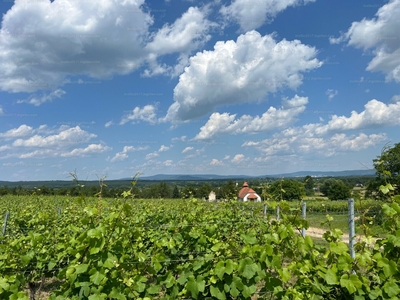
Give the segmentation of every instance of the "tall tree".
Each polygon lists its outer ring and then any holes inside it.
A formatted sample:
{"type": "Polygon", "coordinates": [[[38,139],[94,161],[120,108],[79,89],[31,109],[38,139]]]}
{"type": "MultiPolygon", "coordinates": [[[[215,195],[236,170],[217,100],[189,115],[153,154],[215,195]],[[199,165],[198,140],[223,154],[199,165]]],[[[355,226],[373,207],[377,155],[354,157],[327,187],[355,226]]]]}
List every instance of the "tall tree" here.
{"type": "Polygon", "coordinates": [[[277,199],[288,200],[301,200],[303,195],[304,195],[304,188],[302,183],[298,181],[287,179],[283,179],[285,180],[280,180],[276,181],[271,185],[269,191],[270,189],[271,194],[277,199]]]}
{"type": "Polygon", "coordinates": [[[238,189],[235,182],[233,180],[229,180],[222,188],[222,193],[224,198],[228,200],[236,200],[238,196],[238,189]]]}
{"type": "Polygon", "coordinates": [[[159,187],[159,194],[160,198],[170,198],[171,196],[171,190],[169,186],[164,182],[160,182],[159,187]]]}
{"type": "Polygon", "coordinates": [[[207,183],[206,183],[201,186],[201,187],[197,189],[196,193],[196,197],[200,199],[204,198],[208,199],[209,194],[211,191],[211,186],[207,183]]]}
{"type": "Polygon", "coordinates": [[[311,196],[314,195],[314,182],[313,178],[309,175],[305,177],[304,182],[305,193],[307,196],[311,196]]]}
{"type": "Polygon", "coordinates": [[[351,191],[348,185],[347,185],[341,180],[337,180],[331,185],[330,186],[328,191],[328,195],[327,195],[330,200],[345,200],[351,197],[351,191]]]}
{"type": "Polygon", "coordinates": [[[396,143],[391,147],[390,145],[386,145],[383,149],[380,156],[373,160],[374,168],[375,168],[377,177],[375,181],[377,186],[384,185],[388,183],[392,185],[395,194],[400,194],[400,143],[396,143]]]}
{"type": "Polygon", "coordinates": [[[182,198],[187,199],[192,198],[190,197],[195,197],[196,191],[196,189],[192,186],[185,186],[185,187],[182,192],[182,194],[181,192],[182,198]]]}
{"type": "Polygon", "coordinates": [[[320,191],[324,196],[328,196],[330,187],[334,184],[336,180],[332,178],[327,178],[329,179],[325,179],[320,187],[320,191]]]}
{"type": "Polygon", "coordinates": [[[177,185],[175,185],[172,193],[172,198],[173,198],[175,199],[180,198],[180,193],[178,188],[177,185]]]}
{"type": "Polygon", "coordinates": [[[325,180],[320,188],[320,190],[328,199],[333,200],[345,200],[351,196],[351,188],[345,183],[341,180],[338,180],[331,178],[325,180]]]}
{"type": "Polygon", "coordinates": [[[5,187],[0,188],[0,196],[6,195],[11,192],[9,191],[11,190],[9,190],[7,185],[3,186],[5,187]]]}

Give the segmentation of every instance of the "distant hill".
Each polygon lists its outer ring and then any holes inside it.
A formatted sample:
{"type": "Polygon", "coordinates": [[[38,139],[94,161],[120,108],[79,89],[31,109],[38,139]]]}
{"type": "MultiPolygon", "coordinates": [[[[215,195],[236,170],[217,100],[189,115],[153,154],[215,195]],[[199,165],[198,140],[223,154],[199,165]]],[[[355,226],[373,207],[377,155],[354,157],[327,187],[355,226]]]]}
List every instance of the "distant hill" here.
{"type": "MultiPolygon", "coordinates": [[[[346,170],[344,171],[302,171],[290,173],[286,173],[269,175],[252,176],[246,175],[226,175],[204,174],[189,175],[181,174],[160,174],[149,176],[144,176],[139,178],[139,180],[160,181],[191,181],[214,180],[242,179],[273,178],[279,178],[283,177],[287,178],[300,177],[304,177],[308,175],[315,177],[333,177],[356,176],[375,176],[375,170],[346,170]]],[[[124,178],[123,180],[128,180],[131,178],[124,178]]]]}
{"type": "MultiPolygon", "coordinates": [[[[189,175],[181,174],[170,174],[172,175],[164,174],[158,174],[156,175],[139,177],[139,180],[160,181],[194,181],[215,180],[219,180],[238,179],[257,178],[253,176],[243,175],[226,175],[204,174],[189,175]]],[[[128,180],[132,178],[123,178],[125,179],[120,179],[123,180],[128,180]]]]}
{"type": "Polygon", "coordinates": [[[344,171],[301,171],[292,173],[288,173],[271,175],[267,175],[266,177],[304,177],[308,175],[310,176],[317,177],[334,177],[355,176],[374,176],[376,171],[372,170],[346,170],[344,171]]]}

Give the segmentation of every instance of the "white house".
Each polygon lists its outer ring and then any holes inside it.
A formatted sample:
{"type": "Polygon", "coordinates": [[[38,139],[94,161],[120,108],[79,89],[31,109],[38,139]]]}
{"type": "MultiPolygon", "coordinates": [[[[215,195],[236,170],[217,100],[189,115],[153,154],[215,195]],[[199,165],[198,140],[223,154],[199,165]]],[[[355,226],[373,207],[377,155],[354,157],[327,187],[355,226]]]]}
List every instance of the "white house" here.
{"type": "Polygon", "coordinates": [[[257,202],[261,202],[261,197],[252,189],[248,186],[247,182],[244,182],[243,187],[239,192],[238,197],[239,200],[245,202],[250,201],[257,202]]]}
{"type": "Polygon", "coordinates": [[[208,197],[208,201],[216,201],[216,195],[214,191],[211,191],[208,197]]]}

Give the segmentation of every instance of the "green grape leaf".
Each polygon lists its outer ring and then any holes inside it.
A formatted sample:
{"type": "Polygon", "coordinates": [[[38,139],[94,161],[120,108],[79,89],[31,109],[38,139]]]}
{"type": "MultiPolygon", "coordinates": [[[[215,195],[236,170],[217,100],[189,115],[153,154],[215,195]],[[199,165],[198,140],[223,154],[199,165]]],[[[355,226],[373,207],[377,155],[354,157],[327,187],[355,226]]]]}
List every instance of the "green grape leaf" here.
{"type": "Polygon", "coordinates": [[[338,243],[331,242],[330,245],[330,249],[332,252],[337,254],[340,255],[347,253],[349,250],[348,245],[347,245],[343,242],[336,242],[338,243]]]}
{"type": "Polygon", "coordinates": [[[222,282],[225,273],[225,269],[226,270],[224,265],[224,261],[219,261],[216,265],[214,271],[214,272],[218,277],[222,282]]]}
{"type": "Polygon", "coordinates": [[[97,285],[100,285],[101,281],[105,278],[105,275],[97,271],[92,275],[90,277],[91,282],[92,282],[97,285]]]}
{"type": "Polygon", "coordinates": [[[152,285],[149,287],[148,287],[146,291],[150,294],[155,295],[155,294],[159,294],[160,290],[161,290],[161,286],[154,284],[152,285]]]}
{"type": "Polygon", "coordinates": [[[398,296],[400,295],[400,288],[397,282],[393,279],[384,284],[383,289],[389,296],[389,297],[393,297],[398,296]]]}
{"type": "Polygon", "coordinates": [[[229,259],[225,261],[225,273],[229,275],[232,274],[232,273],[234,269],[234,265],[232,260],[230,259],[229,259]]]}
{"type": "Polygon", "coordinates": [[[78,274],[79,274],[87,272],[88,266],[88,264],[81,264],[75,267],[75,273],[78,274]]]}
{"type": "Polygon", "coordinates": [[[212,297],[213,297],[220,300],[225,300],[226,298],[225,293],[219,290],[218,287],[214,286],[212,286],[211,285],[210,290],[212,297]]]}
{"type": "Polygon", "coordinates": [[[351,274],[350,276],[347,274],[343,274],[340,280],[340,284],[341,286],[346,288],[350,294],[354,294],[357,290],[357,289],[361,289],[362,285],[362,283],[355,274],[351,274]]]}
{"type": "Polygon", "coordinates": [[[325,275],[325,279],[328,284],[331,285],[335,285],[339,283],[337,275],[335,271],[331,269],[328,269],[325,275]]]}
{"type": "Polygon", "coordinates": [[[249,298],[257,291],[257,287],[255,285],[251,285],[249,286],[245,285],[243,291],[243,296],[247,298],[249,298]]]}

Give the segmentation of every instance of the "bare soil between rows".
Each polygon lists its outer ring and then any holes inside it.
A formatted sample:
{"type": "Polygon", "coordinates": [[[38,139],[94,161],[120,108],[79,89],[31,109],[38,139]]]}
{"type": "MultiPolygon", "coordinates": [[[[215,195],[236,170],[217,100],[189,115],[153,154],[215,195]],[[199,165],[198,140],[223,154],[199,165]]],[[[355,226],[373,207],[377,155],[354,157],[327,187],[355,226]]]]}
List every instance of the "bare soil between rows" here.
{"type": "MultiPolygon", "coordinates": [[[[323,239],[323,237],[324,233],[328,230],[314,227],[309,227],[306,231],[306,236],[309,236],[315,238],[319,238],[323,239]]],[[[349,234],[344,233],[342,236],[342,241],[346,243],[349,243],[349,234]]],[[[365,238],[364,236],[356,235],[356,242],[359,242],[361,239],[365,238]]],[[[374,245],[377,239],[375,238],[373,238],[373,241],[374,245]]]]}

